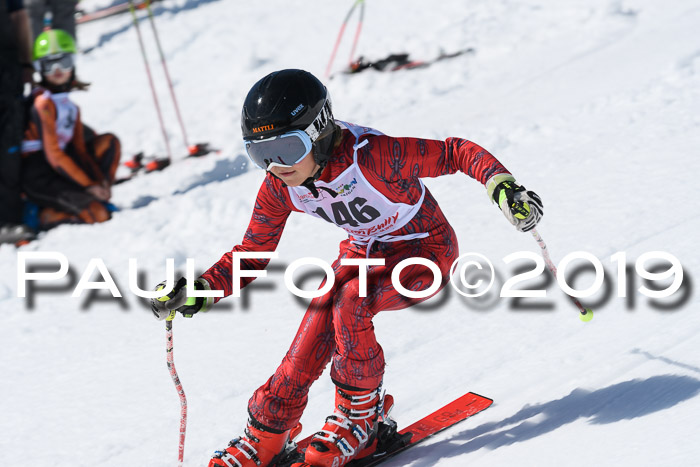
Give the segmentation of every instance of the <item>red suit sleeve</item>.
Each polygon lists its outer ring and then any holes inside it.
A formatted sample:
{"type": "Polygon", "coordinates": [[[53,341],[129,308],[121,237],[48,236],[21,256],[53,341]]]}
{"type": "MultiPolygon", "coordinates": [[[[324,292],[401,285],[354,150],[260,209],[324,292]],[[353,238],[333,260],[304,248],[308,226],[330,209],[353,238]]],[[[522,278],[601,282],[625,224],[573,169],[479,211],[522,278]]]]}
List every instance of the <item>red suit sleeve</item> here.
{"type": "Polygon", "coordinates": [[[404,137],[397,138],[384,135],[368,137],[368,142],[358,153],[362,166],[377,165],[372,168],[386,184],[413,178],[436,177],[461,171],[485,185],[492,176],[500,174],[509,174],[508,170],[491,154],[487,150],[475,143],[464,139],[451,137],[443,141],[404,137]],[[362,164],[363,153],[368,156],[362,164]],[[372,156],[374,163],[366,159],[372,156]]]}
{"type": "MultiPolygon", "coordinates": [[[[271,252],[276,250],[287,219],[293,208],[288,192],[281,183],[268,174],[258,192],[250,222],[241,244],[237,245],[229,252],[225,254],[201,276],[207,281],[212,289],[224,291],[224,297],[232,294],[232,252],[271,252]]],[[[270,260],[267,259],[240,259],[240,270],[261,270],[265,268],[270,260]]],[[[255,279],[251,277],[241,277],[240,282],[240,288],[244,287],[255,279]]]]}

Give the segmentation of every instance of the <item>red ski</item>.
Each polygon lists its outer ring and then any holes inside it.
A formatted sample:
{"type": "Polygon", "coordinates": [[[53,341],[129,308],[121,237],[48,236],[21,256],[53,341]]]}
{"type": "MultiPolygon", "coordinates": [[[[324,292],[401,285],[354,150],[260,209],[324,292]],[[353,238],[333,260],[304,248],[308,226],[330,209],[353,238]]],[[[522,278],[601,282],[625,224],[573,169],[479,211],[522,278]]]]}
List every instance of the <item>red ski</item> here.
{"type": "MultiPolygon", "coordinates": [[[[469,392],[409,426],[397,432],[395,422],[390,419],[385,423],[381,423],[378,436],[379,440],[377,452],[370,456],[352,461],[347,467],[368,467],[377,465],[389,458],[421,442],[427,438],[456,424],[486,409],[493,403],[491,399],[469,392]]],[[[312,435],[297,443],[296,457],[277,464],[280,467],[302,462],[302,453],[311,441],[312,435]]],[[[302,463],[296,465],[307,465],[302,463]]]]}

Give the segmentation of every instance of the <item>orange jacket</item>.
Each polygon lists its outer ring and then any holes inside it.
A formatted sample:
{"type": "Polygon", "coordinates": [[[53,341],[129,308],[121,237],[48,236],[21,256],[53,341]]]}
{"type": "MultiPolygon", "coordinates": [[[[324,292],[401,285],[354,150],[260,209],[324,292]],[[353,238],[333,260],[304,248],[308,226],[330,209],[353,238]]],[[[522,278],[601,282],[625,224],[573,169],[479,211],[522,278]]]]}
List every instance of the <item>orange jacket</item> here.
{"type": "Polygon", "coordinates": [[[102,182],[102,176],[94,157],[91,157],[87,150],[84,137],[84,131],[78,107],[67,99],[67,95],[53,95],[47,91],[36,93],[34,101],[29,125],[24,136],[23,149],[25,153],[43,150],[48,162],[57,172],[85,188],[102,182]],[[61,116],[54,99],[61,98],[61,116]],[[68,154],[65,150],[70,142],[75,150],[68,154]],[[91,170],[87,173],[82,167],[86,167],[91,170]],[[57,123],[59,116],[61,121],[58,128],[57,123]]]}

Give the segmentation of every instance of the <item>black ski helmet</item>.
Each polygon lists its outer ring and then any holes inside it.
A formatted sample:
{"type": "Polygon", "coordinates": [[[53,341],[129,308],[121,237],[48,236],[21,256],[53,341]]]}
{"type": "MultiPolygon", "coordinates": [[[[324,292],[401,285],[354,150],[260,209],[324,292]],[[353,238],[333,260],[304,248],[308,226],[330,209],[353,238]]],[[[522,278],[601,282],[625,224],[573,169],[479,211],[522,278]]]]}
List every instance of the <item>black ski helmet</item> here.
{"type": "Polygon", "coordinates": [[[267,138],[280,135],[295,130],[311,130],[307,132],[311,138],[315,161],[324,168],[339,132],[333,118],[330,96],[326,87],[313,75],[307,71],[296,69],[286,69],[270,73],[252,86],[244,102],[241,120],[243,139],[247,141],[267,138]]]}

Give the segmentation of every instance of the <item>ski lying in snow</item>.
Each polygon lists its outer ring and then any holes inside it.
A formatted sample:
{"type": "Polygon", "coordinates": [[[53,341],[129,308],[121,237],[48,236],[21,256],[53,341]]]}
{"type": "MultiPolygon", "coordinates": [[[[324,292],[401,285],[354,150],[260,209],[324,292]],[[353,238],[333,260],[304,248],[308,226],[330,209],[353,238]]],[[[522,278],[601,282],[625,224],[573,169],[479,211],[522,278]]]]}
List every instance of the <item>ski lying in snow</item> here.
{"type": "Polygon", "coordinates": [[[448,53],[443,51],[437,56],[431,59],[423,60],[419,60],[411,59],[408,53],[391,54],[386,58],[374,61],[369,61],[362,56],[350,64],[348,68],[342,71],[343,74],[354,74],[369,69],[381,72],[390,72],[408,69],[424,68],[440,61],[457,57],[462,55],[476,53],[474,48],[469,47],[448,53]]]}
{"type": "MultiPolygon", "coordinates": [[[[355,460],[349,463],[347,467],[368,467],[377,465],[391,457],[404,451],[441,431],[451,427],[469,417],[486,409],[493,403],[491,399],[469,392],[402,430],[397,431],[396,422],[389,418],[379,426],[377,451],[373,454],[364,458],[355,460]]],[[[312,435],[298,442],[296,448],[281,461],[277,463],[275,467],[306,466],[303,462],[303,452],[311,441],[312,435]]]]}
{"type": "MultiPolygon", "coordinates": [[[[140,173],[149,173],[162,170],[171,165],[172,162],[170,158],[166,157],[146,159],[142,151],[123,163],[130,171],[129,175],[115,180],[114,184],[119,184],[130,180],[140,173]]],[[[199,158],[211,153],[219,154],[221,150],[210,147],[209,143],[199,143],[188,148],[189,154],[183,159],[199,158]]]]}

